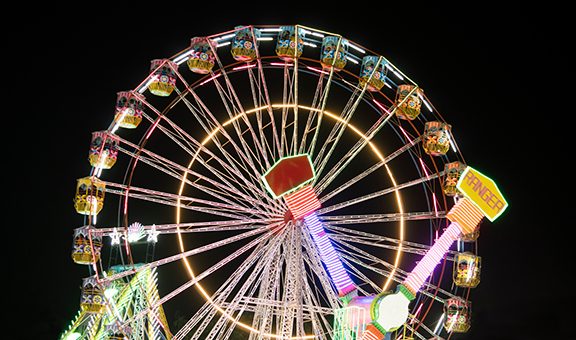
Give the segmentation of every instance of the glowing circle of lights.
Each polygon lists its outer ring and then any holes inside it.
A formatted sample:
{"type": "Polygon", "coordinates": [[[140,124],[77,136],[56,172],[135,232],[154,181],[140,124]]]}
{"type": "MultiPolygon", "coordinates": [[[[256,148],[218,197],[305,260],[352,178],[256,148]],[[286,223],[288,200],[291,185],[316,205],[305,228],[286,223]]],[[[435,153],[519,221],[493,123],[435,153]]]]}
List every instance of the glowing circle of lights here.
{"type": "MultiPolygon", "coordinates": [[[[341,123],[345,123],[347,127],[361,138],[367,141],[370,148],[380,161],[384,162],[385,158],[378,148],[368,137],[352,124],[346,122],[339,116],[325,110],[321,113],[341,123]]],[[[258,333],[259,331],[246,324],[236,320],[213,301],[199,281],[194,285],[200,292],[202,296],[227,318],[242,328],[249,331],[258,333]]],[[[399,244],[394,261],[394,267],[388,278],[383,285],[383,290],[386,290],[391,283],[392,278],[400,261],[402,253],[402,243],[399,244]]],[[[245,111],[222,123],[222,127],[226,127],[243,116],[265,109],[270,108],[267,106],[260,107],[245,111]]],[[[401,196],[399,190],[393,190],[396,198],[398,213],[404,213],[401,196]]],[[[196,277],[186,256],[181,259],[193,281],[196,277]]],[[[398,235],[401,242],[404,240],[404,219],[402,216],[399,221],[399,228],[398,235]]],[[[215,128],[202,142],[203,146],[207,144],[222,128],[215,128]]],[[[186,252],[183,240],[179,227],[177,230],[178,241],[181,252],[186,252]]],[[[392,172],[386,163],[384,165],[387,173],[393,185],[398,186],[392,172]]],[[[179,190],[178,195],[182,195],[188,174],[184,173],[179,190]]],[[[181,200],[178,198],[176,218],[176,223],[181,224],[180,217],[181,200]]],[[[293,109],[295,105],[272,104],[271,109],[291,108],[293,109]]],[[[188,169],[191,169],[201,150],[199,149],[188,165],[188,169]]],[[[298,108],[318,112],[319,110],[314,108],[298,104],[298,108]]],[[[281,338],[281,336],[274,334],[259,334],[262,336],[274,338],[281,338]]],[[[313,339],[314,335],[299,337],[291,337],[291,339],[313,339]]]]}

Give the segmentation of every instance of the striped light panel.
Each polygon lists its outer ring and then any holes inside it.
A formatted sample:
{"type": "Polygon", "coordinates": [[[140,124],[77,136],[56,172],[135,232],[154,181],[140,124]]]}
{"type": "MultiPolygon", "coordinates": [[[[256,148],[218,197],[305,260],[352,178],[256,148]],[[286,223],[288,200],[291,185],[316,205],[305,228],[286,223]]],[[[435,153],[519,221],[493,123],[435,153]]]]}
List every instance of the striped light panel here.
{"type": "Polygon", "coordinates": [[[293,216],[294,220],[304,217],[314,211],[321,207],[320,203],[311,185],[307,185],[296,191],[292,193],[288,194],[284,196],[285,201],[293,216]]]}
{"type": "Polygon", "coordinates": [[[363,333],[362,340],[379,340],[384,339],[384,334],[379,330],[372,324],[369,324],[366,328],[365,332],[363,333]]]}
{"type": "Polygon", "coordinates": [[[425,281],[432,273],[437,265],[441,260],[452,244],[460,235],[460,226],[456,223],[452,222],[441,236],[437,239],[435,243],[408,276],[403,283],[413,294],[416,294],[420,289],[425,281]]]}
{"type": "Polygon", "coordinates": [[[322,260],[327,268],[328,272],[338,290],[340,298],[356,289],[355,285],[344,268],[342,263],[331,242],[328,238],[321,223],[316,214],[313,212],[304,217],[305,224],[308,228],[313,240],[317,247],[322,260]]]}
{"type": "Polygon", "coordinates": [[[484,216],[483,212],[468,198],[464,197],[457,202],[450,211],[447,215],[447,217],[450,221],[458,223],[462,230],[462,233],[466,234],[474,232],[475,228],[480,222],[484,216]]]}

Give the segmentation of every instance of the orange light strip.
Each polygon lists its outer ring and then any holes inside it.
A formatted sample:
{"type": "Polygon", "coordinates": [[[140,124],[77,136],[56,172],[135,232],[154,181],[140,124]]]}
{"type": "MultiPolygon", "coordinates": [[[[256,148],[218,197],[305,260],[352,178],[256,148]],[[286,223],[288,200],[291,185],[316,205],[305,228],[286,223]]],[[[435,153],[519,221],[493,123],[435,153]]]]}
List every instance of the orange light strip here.
{"type": "Polygon", "coordinates": [[[474,231],[484,216],[483,212],[468,198],[464,197],[457,202],[447,215],[447,218],[452,222],[456,222],[460,226],[462,233],[468,234],[474,232],[474,231]]]}
{"type": "Polygon", "coordinates": [[[291,212],[294,219],[299,219],[316,210],[321,207],[320,203],[311,185],[308,185],[293,193],[288,194],[283,197],[286,203],[291,212]]]}

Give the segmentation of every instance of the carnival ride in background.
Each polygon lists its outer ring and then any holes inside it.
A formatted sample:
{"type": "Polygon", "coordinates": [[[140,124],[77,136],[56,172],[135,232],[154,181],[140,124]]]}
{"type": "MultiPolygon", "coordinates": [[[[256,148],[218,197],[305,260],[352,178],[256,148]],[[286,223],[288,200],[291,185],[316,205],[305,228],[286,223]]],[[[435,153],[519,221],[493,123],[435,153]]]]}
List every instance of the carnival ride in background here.
{"type": "Polygon", "coordinates": [[[111,125],[106,130],[93,132],[89,152],[91,175],[78,179],[74,207],[84,218],[84,225],[74,230],[72,260],[87,267],[90,275],[83,279],[79,312],[61,338],[66,339],[224,339],[239,333],[246,339],[438,339],[467,331],[471,325],[470,290],[480,283],[481,260],[476,241],[483,216],[494,221],[507,207],[506,201],[492,180],[465,164],[449,124],[444,121],[420,87],[385,58],[340,35],[300,25],[290,26],[239,26],[229,31],[192,39],[189,47],[169,58],[152,60],[150,72],[134,90],[119,92],[111,125]],[[183,322],[166,319],[181,305],[189,306],[183,322]],[[116,217],[101,211],[111,195],[118,207],[116,217]],[[104,249],[110,250],[106,259],[102,256],[104,249]]]}

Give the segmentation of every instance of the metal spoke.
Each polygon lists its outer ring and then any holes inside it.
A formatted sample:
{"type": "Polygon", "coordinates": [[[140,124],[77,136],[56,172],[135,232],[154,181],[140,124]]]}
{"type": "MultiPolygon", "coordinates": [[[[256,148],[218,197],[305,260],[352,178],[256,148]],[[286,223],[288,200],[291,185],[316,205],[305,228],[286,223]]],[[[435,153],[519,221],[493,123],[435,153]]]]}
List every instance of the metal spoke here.
{"type": "MultiPolygon", "coordinates": [[[[213,176],[209,177],[167,159],[159,155],[144,148],[139,147],[138,153],[132,152],[119,146],[118,150],[155,168],[177,179],[181,179],[183,173],[197,178],[197,181],[191,181],[186,177],[184,180],[187,184],[201,191],[206,192],[224,201],[231,203],[230,200],[222,198],[223,194],[243,206],[260,206],[266,211],[280,213],[278,206],[271,206],[264,203],[260,200],[256,200],[251,196],[246,195],[244,191],[241,191],[235,188],[239,186],[249,189],[241,183],[245,182],[234,177],[230,178],[201,160],[199,162],[204,163],[211,172],[219,174],[219,176],[213,176]],[[199,180],[205,181],[216,189],[209,188],[198,183],[199,180]]],[[[118,137],[119,142],[136,149],[138,146],[123,139],[118,137]]]]}
{"type": "MultiPolygon", "coordinates": [[[[264,101],[266,105],[266,111],[268,112],[272,128],[272,136],[273,142],[271,143],[277,147],[271,149],[281,151],[280,140],[277,130],[274,115],[272,108],[272,104],[270,98],[261,58],[260,57],[260,53],[258,48],[255,49],[256,55],[258,74],[258,84],[260,85],[260,89],[263,90],[263,95],[264,101]]],[[[274,160],[278,155],[273,152],[272,157],[274,160]]],[[[254,33],[254,29],[252,28],[253,37],[255,37],[254,33]]],[[[256,41],[254,41],[254,46],[257,46],[256,41]]]]}
{"type": "Polygon", "coordinates": [[[206,105],[192,89],[188,88],[188,93],[191,93],[194,99],[199,106],[199,109],[194,110],[190,101],[189,101],[184,97],[182,97],[184,103],[189,107],[191,112],[201,112],[207,121],[214,125],[214,128],[208,128],[203,124],[203,120],[197,115],[195,115],[200,124],[203,126],[210,139],[214,143],[232,166],[240,166],[248,176],[247,178],[257,187],[259,184],[259,179],[260,171],[256,169],[250,155],[251,151],[247,151],[242,133],[237,130],[238,126],[236,117],[244,116],[242,113],[227,121],[232,123],[237,133],[242,144],[243,150],[237,145],[235,141],[224,128],[223,124],[220,123],[206,105]],[[230,156],[214,131],[219,132],[233,148],[236,153],[239,157],[237,158],[230,156]]]}
{"type": "Polygon", "coordinates": [[[203,272],[195,276],[184,284],[177,288],[160,299],[153,305],[134,316],[124,324],[128,324],[141,317],[152,309],[158,307],[187,289],[222,267],[231,261],[272,236],[274,232],[270,231],[265,234],[257,238],[243,246],[214,265],[203,272]]]}
{"type": "Polygon", "coordinates": [[[288,153],[290,155],[296,154],[298,147],[298,110],[299,96],[298,98],[299,90],[299,86],[298,82],[299,74],[299,59],[297,55],[298,51],[298,46],[299,42],[298,39],[300,27],[297,24],[294,28],[295,32],[296,40],[294,51],[293,65],[294,69],[293,74],[293,102],[294,106],[293,113],[294,111],[293,126],[293,134],[288,153]]]}
{"type": "MultiPolygon", "coordinates": [[[[270,219],[250,219],[228,220],[184,223],[163,224],[143,225],[140,230],[145,233],[156,232],[160,235],[164,234],[187,233],[217,232],[239,230],[248,230],[261,228],[277,222],[281,222],[283,219],[275,218],[270,219]]],[[[130,230],[126,227],[118,226],[116,227],[106,227],[98,228],[92,231],[92,235],[105,236],[110,236],[116,233],[124,234],[130,230]]]]}
{"type": "MultiPolygon", "coordinates": [[[[209,312],[209,317],[204,317],[204,320],[195,333],[196,336],[200,336],[209,323],[211,319],[215,316],[218,311],[225,312],[217,306],[224,304],[225,300],[241,280],[244,275],[255,262],[262,257],[263,253],[267,248],[260,245],[255,250],[240,266],[230,278],[220,287],[218,292],[212,295],[212,297],[208,299],[212,308],[209,312]]],[[[193,325],[188,326],[188,323],[192,324],[192,318],[178,333],[184,336],[192,329],[193,325]]],[[[271,242],[275,242],[279,246],[282,236],[277,236],[273,238],[271,242]]],[[[268,249],[273,249],[278,246],[272,246],[268,249]]]]}
{"type": "MultiPolygon", "coordinates": [[[[359,153],[374,137],[394,115],[395,112],[398,106],[402,105],[408,99],[410,95],[416,91],[417,87],[414,87],[408,95],[390,111],[386,110],[387,115],[381,115],[379,119],[369,128],[365,135],[366,137],[361,138],[330,170],[318,184],[317,192],[320,192],[333,181],[336,177],[359,153]]],[[[394,157],[408,149],[410,147],[416,145],[415,141],[411,141],[398,151],[396,151],[394,157]]]]}
{"type": "Polygon", "coordinates": [[[444,171],[434,174],[401,184],[365,195],[329,206],[322,208],[318,210],[318,214],[321,215],[356,204],[385,195],[428,181],[435,179],[444,175],[444,171]]]}
{"type": "MultiPolygon", "coordinates": [[[[245,300],[247,296],[252,296],[260,284],[262,277],[261,273],[268,264],[272,261],[272,257],[277,254],[280,246],[280,242],[276,242],[275,244],[267,247],[261,246],[262,250],[268,250],[262,254],[263,261],[259,261],[255,266],[248,278],[247,278],[231,302],[227,303],[225,311],[222,315],[217,323],[213,328],[212,332],[208,335],[207,339],[211,338],[210,334],[214,334],[213,331],[217,329],[223,322],[227,320],[227,315],[231,315],[232,311],[236,310],[240,304],[246,305],[245,300]],[[250,292],[248,292],[248,288],[252,288],[250,292]]],[[[243,308],[237,317],[238,318],[243,311],[243,308]]],[[[283,237],[278,237],[277,240],[283,239],[283,237]]]]}
{"type": "MultiPolygon", "coordinates": [[[[348,151],[326,175],[315,187],[315,191],[319,196],[326,188],[350,163],[366,145],[372,144],[370,142],[373,137],[373,134],[371,139],[370,137],[365,137],[358,141],[354,147],[348,151]]],[[[323,197],[324,201],[330,198],[348,188],[360,180],[386,164],[412,147],[417,144],[421,137],[418,137],[416,141],[411,141],[385,158],[345,183],[344,185],[340,186],[332,192],[323,197]]]]}
{"type": "Polygon", "coordinates": [[[123,196],[127,196],[162,204],[174,206],[201,212],[234,218],[241,218],[241,213],[249,214],[250,216],[267,217],[281,217],[281,214],[275,214],[268,216],[262,211],[245,207],[234,205],[192,197],[169,193],[132,186],[131,187],[121,184],[105,181],[106,188],[106,192],[113,193],[123,196]]]}
{"type": "Polygon", "coordinates": [[[103,279],[105,281],[113,281],[139,272],[143,270],[154,268],[160,266],[198,254],[218,248],[238,241],[243,239],[265,233],[264,235],[256,239],[259,240],[263,240],[269,237],[270,231],[275,229],[282,222],[278,222],[266,227],[253,230],[211,243],[210,244],[193,249],[171,256],[152,262],[150,262],[142,266],[137,267],[112,275],[108,276],[103,279]]]}
{"type": "MultiPolygon", "coordinates": [[[[145,115],[146,118],[154,122],[154,126],[160,130],[185,151],[191,155],[193,161],[197,162],[212,172],[219,173],[221,178],[225,177],[228,181],[233,181],[238,188],[242,189],[245,195],[251,195],[258,201],[267,201],[269,205],[279,207],[279,202],[270,199],[268,195],[264,194],[260,184],[256,185],[251,181],[247,180],[237,166],[238,162],[234,161],[230,154],[223,149],[224,145],[220,144],[213,131],[205,129],[208,134],[220,149],[225,159],[222,159],[205,146],[207,139],[201,143],[192,137],[164,115],[163,115],[152,106],[144,102],[147,106],[155,111],[159,118],[155,122],[145,115]],[[204,161],[199,152],[206,153],[210,157],[210,160],[214,159],[230,176],[224,175],[215,168],[209,165],[208,161],[204,161]],[[161,119],[166,122],[178,135],[181,138],[182,142],[178,139],[159,123],[161,119]],[[181,143],[193,143],[190,147],[186,147],[181,143]]],[[[180,97],[202,126],[206,126],[202,121],[198,114],[189,101],[184,99],[185,94],[180,97]]],[[[223,127],[219,129],[214,131],[223,131],[223,127]]]]}
{"type": "MultiPolygon", "coordinates": [[[[369,77],[359,93],[355,90],[349,100],[341,115],[343,121],[339,121],[335,125],[321,150],[314,161],[317,176],[316,179],[319,178],[345,130],[363,97],[368,87],[370,81],[375,73],[377,68],[375,67],[371,72],[369,77]],[[331,144],[329,151],[324,155],[325,149],[330,142],[331,144]]],[[[380,56],[376,65],[381,63],[382,58],[380,56]]]]}
{"type": "MultiPolygon", "coordinates": [[[[326,106],[328,97],[330,90],[334,73],[334,64],[337,60],[336,55],[340,48],[342,42],[342,38],[340,35],[339,37],[335,51],[335,55],[332,62],[329,73],[326,87],[324,89],[322,96],[321,105],[318,111],[318,116],[315,129],[314,130],[314,134],[308,150],[309,155],[313,155],[315,150],[314,151],[318,138],[318,133],[319,133],[324,111],[326,106]]],[[[322,79],[324,78],[321,74],[318,79],[322,79]]],[[[305,143],[305,139],[303,139],[303,146],[305,143]]]]}
{"type": "Polygon", "coordinates": [[[320,220],[331,226],[337,225],[348,224],[393,222],[401,220],[408,221],[438,219],[442,219],[446,217],[446,211],[431,211],[429,212],[396,213],[374,214],[366,214],[344,215],[330,215],[320,216],[320,220]]]}
{"type": "MultiPolygon", "coordinates": [[[[270,168],[271,164],[269,157],[269,153],[271,156],[273,161],[275,157],[275,153],[270,144],[264,132],[264,126],[262,114],[262,110],[256,110],[255,114],[257,122],[257,130],[259,134],[259,142],[261,146],[262,151],[262,155],[267,169],[270,168]]],[[[263,107],[262,102],[261,83],[261,79],[257,79],[250,67],[247,71],[249,78],[252,97],[254,108],[259,108],[263,107]]],[[[266,107],[267,111],[270,111],[271,105],[268,100],[265,99],[266,107]]],[[[268,126],[273,124],[273,120],[271,120],[268,126]]]]}
{"type": "MultiPolygon", "coordinates": [[[[225,68],[215,50],[214,46],[210,45],[215,57],[217,63],[219,67],[220,74],[223,76],[230,98],[225,99],[223,89],[218,79],[214,80],[222,99],[223,103],[225,106],[231,119],[238,114],[243,113],[241,116],[248,128],[256,149],[260,151],[259,156],[263,156],[266,152],[260,143],[249,120],[246,116],[245,111],[231,81],[230,80],[225,68]],[[232,104],[232,109],[229,108],[228,103],[232,104]]],[[[267,158],[263,167],[260,161],[259,157],[255,157],[259,164],[262,171],[258,172],[258,175],[271,166],[267,160],[267,158]]],[[[240,139],[246,152],[252,154],[251,150],[245,142],[245,140],[240,132],[238,136],[240,139]]],[[[235,120],[233,122],[237,133],[241,131],[235,120]]]]}
{"type": "Polygon", "coordinates": [[[300,154],[307,152],[311,155],[312,153],[307,150],[307,139],[309,134],[313,131],[316,133],[317,123],[316,123],[314,128],[312,128],[313,121],[320,119],[319,113],[318,115],[317,112],[322,112],[318,108],[318,103],[321,99],[323,91],[324,77],[319,75],[314,96],[312,102],[310,106],[311,110],[308,110],[308,116],[302,137],[301,139],[300,146],[297,152],[300,154]]]}

